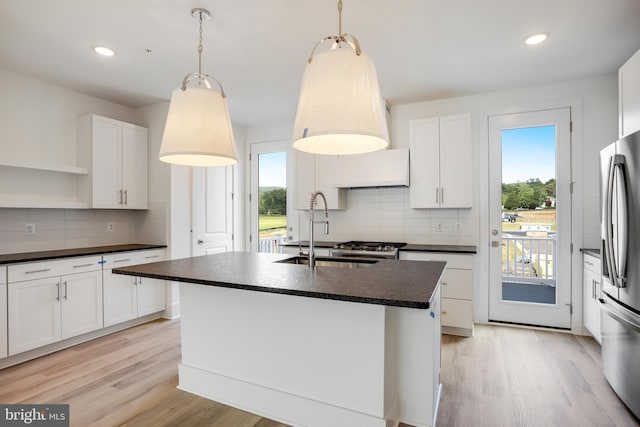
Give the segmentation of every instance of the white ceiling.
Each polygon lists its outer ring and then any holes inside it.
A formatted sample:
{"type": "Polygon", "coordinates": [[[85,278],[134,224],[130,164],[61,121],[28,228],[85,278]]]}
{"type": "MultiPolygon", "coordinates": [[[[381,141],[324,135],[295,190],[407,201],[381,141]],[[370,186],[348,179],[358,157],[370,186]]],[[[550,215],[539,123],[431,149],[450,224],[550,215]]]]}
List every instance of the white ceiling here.
{"type": "MultiPolygon", "coordinates": [[[[204,25],[203,72],[218,78],[227,92],[232,122],[243,125],[288,121],[294,118],[300,82],[308,55],[319,38],[337,33],[336,0],[52,0],[0,0],[0,66],[135,108],[168,99],[185,75],[196,70],[198,25],[189,12],[194,7],[208,8],[214,17],[204,25]],[[98,44],[109,46],[118,52],[114,58],[98,57],[90,48],[98,44]]],[[[358,37],[364,50],[373,58],[377,68],[382,94],[393,104],[472,94],[612,73],[640,47],[640,0],[344,0],[343,30],[358,37]],[[530,47],[523,44],[524,37],[543,30],[551,35],[544,45],[530,47]]]]}

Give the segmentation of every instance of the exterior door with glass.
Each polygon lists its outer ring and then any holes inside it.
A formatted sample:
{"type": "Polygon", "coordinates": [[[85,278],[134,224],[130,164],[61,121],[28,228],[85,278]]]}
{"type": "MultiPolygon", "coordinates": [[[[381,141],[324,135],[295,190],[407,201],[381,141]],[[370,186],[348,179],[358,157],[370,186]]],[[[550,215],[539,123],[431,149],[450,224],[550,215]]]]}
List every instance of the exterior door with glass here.
{"type": "Polygon", "coordinates": [[[539,111],[489,116],[490,257],[489,320],[503,322],[569,329],[571,325],[571,176],[570,107],[539,111]]]}

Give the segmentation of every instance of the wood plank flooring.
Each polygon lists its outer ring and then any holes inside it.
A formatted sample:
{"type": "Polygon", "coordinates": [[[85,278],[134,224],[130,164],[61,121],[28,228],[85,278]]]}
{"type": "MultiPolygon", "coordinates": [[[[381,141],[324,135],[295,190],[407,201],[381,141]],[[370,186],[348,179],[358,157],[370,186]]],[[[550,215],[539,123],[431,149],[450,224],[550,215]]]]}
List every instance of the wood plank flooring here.
{"type": "MultiPolygon", "coordinates": [[[[560,333],[496,326],[477,325],[475,338],[443,337],[441,382],[444,386],[437,426],[506,426],[639,426],[638,422],[613,393],[601,373],[599,347],[593,339],[560,333]]],[[[136,327],[0,371],[0,403],[70,403],[72,426],[148,426],[285,427],[280,423],[177,390],[177,366],[180,360],[180,322],[160,320],[136,327]]]]}

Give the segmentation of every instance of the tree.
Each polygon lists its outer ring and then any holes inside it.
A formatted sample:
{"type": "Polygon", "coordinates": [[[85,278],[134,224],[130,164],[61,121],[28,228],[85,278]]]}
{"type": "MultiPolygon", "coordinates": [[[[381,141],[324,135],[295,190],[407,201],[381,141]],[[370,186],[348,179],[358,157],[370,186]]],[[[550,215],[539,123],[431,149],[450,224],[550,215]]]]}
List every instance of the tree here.
{"type": "Polygon", "coordinates": [[[553,177],[544,184],[546,192],[546,196],[555,198],[556,196],[556,181],[553,177]]]}
{"type": "Polygon", "coordinates": [[[278,188],[271,190],[262,192],[260,195],[259,204],[259,215],[286,215],[286,188],[278,188]]]}

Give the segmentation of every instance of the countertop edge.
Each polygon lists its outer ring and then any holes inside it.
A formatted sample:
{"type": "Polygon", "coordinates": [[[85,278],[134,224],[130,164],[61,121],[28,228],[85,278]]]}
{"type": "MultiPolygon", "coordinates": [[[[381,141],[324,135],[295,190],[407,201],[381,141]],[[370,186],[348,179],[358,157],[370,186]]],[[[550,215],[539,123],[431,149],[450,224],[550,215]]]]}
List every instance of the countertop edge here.
{"type": "Polygon", "coordinates": [[[0,265],[7,265],[27,262],[42,261],[103,254],[107,254],[121,252],[128,252],[155,249],[164,249],[168,245],[138,244],[126,244],[124,245],[115,245],[101,246],[82,248],[67,249],[44,251],[20,253],[8,254],[0,255],[0,265]]]}
{"type": "MultiPolygon", "coordinates": [[[[410,243],[405,246],[398,249],[401,252],[433,252],[450,253],[473,254],[477,254],[477,246],[471,245],[449,245],[427,244],[412,244],[410,243]]],[[[296,241],[292,242],[286,242],[278,244],[284,247],[296,247],[300,246],[304,247],[308,247],[308,241],[303,241],[299,242],[296,241]]],[[[314,247],[319,248],[332,248],[339,242],[319,241],[314,243],[314,247]]]]}

